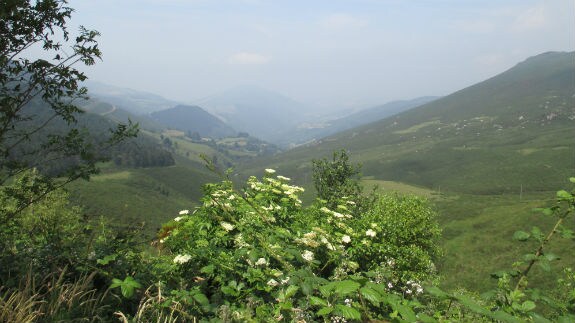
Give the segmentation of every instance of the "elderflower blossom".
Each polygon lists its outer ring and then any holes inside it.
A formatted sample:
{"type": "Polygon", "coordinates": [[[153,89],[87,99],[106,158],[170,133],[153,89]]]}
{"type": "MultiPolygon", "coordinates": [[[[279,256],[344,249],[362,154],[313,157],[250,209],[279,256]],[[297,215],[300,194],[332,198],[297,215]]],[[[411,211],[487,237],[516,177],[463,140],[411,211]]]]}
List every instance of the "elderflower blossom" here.
{"type": "Polygon", "coordinates": [[[287,177],[279,175],[278,174],[277,178],[284,181],[291,181],[291,179],[287,177]]]}
{"type": "Polygon", "coordinates": [[[177,222],[181,221],[184,217],[178,217],[174,218],[174,221],[177,222]]]}
{"type": "Polygon", "coordinates": [[[274,279],[270,279],[267,283],[268,286],[274,287],[280,284],[274,279]]]}
{"type": "Polygon", "coordinates": [[[187,215],[189,214],[189,210],[185,209],[186,210],[181,210],[179,213],[179,215],[187,215]]]}
{"type": "Polygon", "coordinates": [[[267,264],[267,260],[264,258],[260,258],[256,261],[255,265],[258,266],[263,266],[267,264]]]}
{"type": "Polygon", "coordinates": [[[179,264],[183,264],[188,262],[191,258],[191,256],[187,254],[183,255],[179,255],[179,253],[173,260],[174,263],[179,264]]]}
{"type": "Polygon", "coordinates": [[[274,174],[276,171],[274,169],[268,168],[266,170],[265,168],[265,173],[270,174],[274,174]]]}
{"type": "Polygon", "coordinates": [[[231,231],[235,228],[234,225],[230,224],[230,223],[222,221],[221,223],[220,221],[220,224],[225,230],[229,232],[230,231],[231,231]]]}
{"type": "Polygon", "coordinates": [[[314,259],[314,255],[313,252],[309,251],[310,250],[305,250],[302,255],[302,258],[307,261],[310,262],[314,259]]]}
{"type": "Polygon", "coordinates": [[[373,230],[372,229],[368,229],[365,234],[368,236],[373,237],[377,236],[376,235],[376,232],[373,230]]]}
{"type": "Polygon", "coordinates": [[[342,238],[342,242],[347,244],[351,242],[351,239],[349,235],[344,235],[342,238]]]}

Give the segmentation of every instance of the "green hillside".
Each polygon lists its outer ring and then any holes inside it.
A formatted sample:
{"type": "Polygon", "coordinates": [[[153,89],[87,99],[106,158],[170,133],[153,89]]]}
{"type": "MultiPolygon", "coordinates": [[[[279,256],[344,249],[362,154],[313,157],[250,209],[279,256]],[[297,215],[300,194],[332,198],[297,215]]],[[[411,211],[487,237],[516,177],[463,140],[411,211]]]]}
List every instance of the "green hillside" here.
{"type": "Polygon", "coordinates": [[[200,107],[196,106],[179,105],[172,108],[151,113],[151,117],[158,122],[172,129],[176,129],[191,133],[197,133],[202,136],[207,137],[218,138],[230,136],[234,136],[237,132],[226,124],[200,107]]]}
{"type": "MultiPolygon", "coordinates": [[[[311,160],[331,156],[332,150],[347,149],[353,161],[361,163],[366,185],[378,184],[388,191],[402,191],[430,197],[438,209],[443,230],[445,256],[439,266],[447,286],[486,290],[494,282],[488,278],[491,272],[510,266],[522,254],[511,238],[515,230],[529,230],[535,225],[547,228],[551,220],[531,212],[532,208],[547,205],[557,189],[567,187],[569,177],[574,175],[575,159],[575,53],[547,53],[528,59],[507,71],[488,80],[422,106],[387,119],[331,136],[313,145],[298,148],[279,155],[244,166],[239,172],[245,176],[269,167],[277,169],[279,173],[293,178],[298,184],[311,187],[311,160]]],[[[307,199],[313,198],[313,190],[307,190],[307,199]]],[[[564,259],[572,266],[574,259],[564,259]]],[[[572,243],[561,248],[574,248],[572,243]]]]}
{"type": "Polygon", "coordinates": [[[529,59],[509,70],[488,80],[422,106],[387,119],[329,137],[313,145],[298,148],[268,160],[262,160],[260,164],[251,164],[248,173],[264,166],[274,166],[303,181],[309,176],[311,160],[329,155],[331,151],[341,149],[349,150],[356,161],[362,163],[364,175],[372,176],[376,179],[399,181],[441,190],[479,194],[495,194],[517,192],[521,189],[532,191],[552,190],[574,172],[575,143],[572,136],[575,125],[574,93],[575,89],[575,53],[547,53],[529,59]]]}

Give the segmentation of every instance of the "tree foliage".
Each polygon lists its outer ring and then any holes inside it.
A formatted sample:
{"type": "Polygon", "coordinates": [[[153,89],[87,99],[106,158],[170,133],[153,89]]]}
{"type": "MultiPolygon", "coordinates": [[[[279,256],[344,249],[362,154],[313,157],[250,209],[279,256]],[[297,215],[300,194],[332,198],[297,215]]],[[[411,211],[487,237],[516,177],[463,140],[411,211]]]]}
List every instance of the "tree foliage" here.
{"type": "Polygon", "coordinates": [[[64,0],[9,0],[0,2],[0,185],[5,194],[11,192],[10,185],[16,176],[32,169],[48,165],[67,165],[57,173],[61,180],[56,180],[49,176],[38,176],[25,199],[21,200],[18,207],[11,212],[11,217],[64,183],[80,178],[86,178],[97,171],[96,163],[105,157],[99,152],[107,147],[135,134],[137,128],[131,124],[121,124],[114,128],[104,142],[95,142],[84,128],[77,126],[78,117],[83,113],[75,103],[87,98],[87,91],[80,83],[86,79],[85,74],[74,67],[78,65],[93,65],[102,55],[96,40],[98,32],[81,27],[77,36],[72,37],[66,25],[73,11],[64,0]]]}
{"type": "Polygon", "coordinates": [[[360,169],[360,165],[352,165],[349,161],[348,153],[344,150],[334,151],[331,161],[326,158],[312,161],[313,167],[313,176],[314,186],[318,194],[318,198],[328,201],[328,206],[333,207],[337,205],[339,199],[343,197],[354,197],[360,195],[362,190],[359,183],[360,169]]]}

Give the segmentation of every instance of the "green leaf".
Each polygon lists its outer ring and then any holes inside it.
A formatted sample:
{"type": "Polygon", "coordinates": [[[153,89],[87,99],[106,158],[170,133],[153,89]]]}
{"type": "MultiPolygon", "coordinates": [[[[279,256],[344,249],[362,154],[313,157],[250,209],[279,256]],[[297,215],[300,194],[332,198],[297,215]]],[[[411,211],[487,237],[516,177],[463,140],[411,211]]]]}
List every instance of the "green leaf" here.
{"type": "Polygon", "coordinates": [[[538,262],[539,267],[544,271],[546,272],[550,272],[551,271],[551,267],[548,261],[544,260],[546,261],[542,261],[538,262]]]}
{"type": "Polygon", "coordinates": [[[334,288],[334,282],[327,284],[319,287],[319,290],[322,295],[323,296],[327,298],[330,294],[331,292],[334,288]]]}
{"type": "Polygon", "coordinates": [[[334,292],[340,295],[346,295],[354,292],[358,290],[361,285],[358,283],[354,281],[348,280],[344,281],[340,281],[334,282],[334,292]]]}
{"type": "Polygon", "coordinates": [[[523,323],[524,321],[509,314],[505,312],[501,311],[496,311],[494,312],[490,312],[485,316],[487,316],[495,320],[508,323],[523,323]]]}
{"type": "Polygon", "coordinates": [[[541,316],[536,313],[532,313],[533,322],[536,323],[551,323],[553,322],[541,316]]]}
{"type": "Polygon", "coordinates": [[[533,311],[531,310],[535,309],[536,305],[533,301],[527,300],[522,303],[521,308],[524,312],[533,311]]]}
{"type": "Polygon", "coordinates": [[[107,265],[112,261],[116,260],[116,259],[118,255],[116,254],[111,254],[113,255],[108,255],[106,256],[102,259],[97,259],[97,264],[103,265],[107,265]]]}
{"type": "Polygon", "coordinates": [[[314,306],[328,306],[328,302],[318,297],[312,296],[310,296],[309,300],[311,305],[314,306]]]}
{"type": "Polygon", "coordinates": [[[547,259],[549,261],[559,260],[560,258],[560,257],[552,253],[547,253],[544,255],[545,259],[547,259]]]}
{"type": "Polygon", "coordinates": [[[402,318],[409,322],[416,322],[417,318],[413,310],[413,309],[408,306],[401,304],[396,304],[398,305],[394,308],[398,311],[402,318]]]}
{"type": "Polygon", "coordinates": [[[557,192],[557,198],[558,198],[562,200],[569,200],[573,198],[573,195],[572,195],[568,192],[564,190],[561,190],[557,192]]]}
{"type": "Polygon", "coordinates": [[[568,229],[562,229],[561,232],[561,237],[565,239],[573,239],[575,236],[573,231],[568,229]]]}
{"type": "Polygon", "coordinates": [[[112,279],[112,285],[111,283],[110,288],[116,288],[122,285],[123,281],[119,279],[115,278],[112,279]]]}
{"type": "Polygon", "coordinates": [[[202,267],[200,270],[201,273],[208,274],[208,275],[213,274],[215,268],[213,264],[210,264],[210,265],[202,267]]]}
{"type": "Polygon", "coordinates": [[[319,316],[324,316],[331,313],[333,310],[333,308],[329,307],[324,307],[320,309],[316,314],[319,316]]]}
{"type": "Polygon", "coordinates": [[[526,241],[531,235],[528,233],[524,231],[516,231],[513,236],[513,239],[520,241],[526,241]]]}
{"type": "Polygon", "coordinates": [[[381,301],[381,296],[379,293],[372,289],[367,287],[362,287],[360,290],[360,294],[366,299],[376,306],[378,306],[381,301]]]}
{"type": "Polygon", "coordinates": [[[192,296],[194,300],[202,306],[208,306],[209,304],[209,299],[202,293],[197,293],[192,296]]]}
{"type": "Polygon", "coordinates": [[[435,318],[428,315],[424,313],[421,313],[417,315],[417,322],[430,323],[434,323],[438,322],[435,318]]]}
{"type": "Polygon", "coordinates": [[[361,318],[361,313],[356,309],[355,308],[344,305],[339,304],[335,306],[336,313],[340,314],[342,316],[347,319],[356,320],[360,320],[361,318]]]}
{"type": "Polygon", "coordinates": [[[569,180],[571,183],[575,183],[575,177],[570,177],[569,180]]]}
{"type": "Polygon", "coordinates": [[[463,305],[468,309],[476,313],[484,315],[489,315],[490,311],[485,308],[477,303],[477,302],[469,297],[464,295],[459,295],[461,296],[456,296],[456,299],[463,305]]]}
{"type": "Polygon", "coordinates": [[[290,298],[294,295],[296,294],[296,293],[299,289],[299,287],[294,285],[289,285],[285,292],[285,299],[290,298]]]}

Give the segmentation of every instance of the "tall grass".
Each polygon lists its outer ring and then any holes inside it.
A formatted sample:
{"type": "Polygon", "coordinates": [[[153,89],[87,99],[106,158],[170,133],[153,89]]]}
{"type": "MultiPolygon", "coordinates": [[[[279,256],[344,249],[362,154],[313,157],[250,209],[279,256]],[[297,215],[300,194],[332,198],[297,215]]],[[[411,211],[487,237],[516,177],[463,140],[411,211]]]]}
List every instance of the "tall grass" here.
{"type": "Polygon", "coordinates": [[[67,270],[58,273],[54,273],[38,282],[31,272],[22,281],[18,289],[4,289],[0,299],[0,322],[101,322],[106,321],[101,314],[107,309],[104,300],[107,296],[107,292],[102,293],[93,288],[93,281],[95,273],[83,275],[71,282],[66,280],[67,270]]]}

